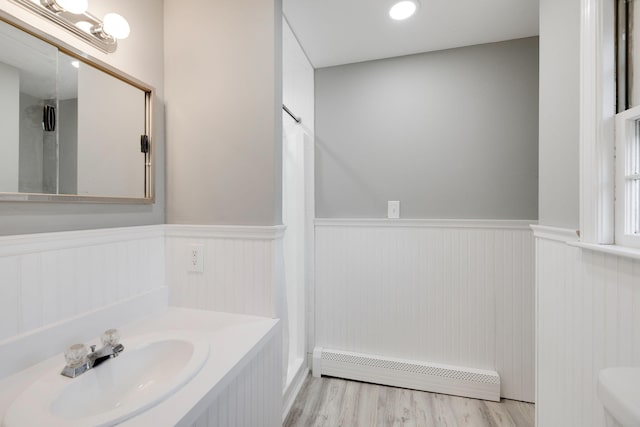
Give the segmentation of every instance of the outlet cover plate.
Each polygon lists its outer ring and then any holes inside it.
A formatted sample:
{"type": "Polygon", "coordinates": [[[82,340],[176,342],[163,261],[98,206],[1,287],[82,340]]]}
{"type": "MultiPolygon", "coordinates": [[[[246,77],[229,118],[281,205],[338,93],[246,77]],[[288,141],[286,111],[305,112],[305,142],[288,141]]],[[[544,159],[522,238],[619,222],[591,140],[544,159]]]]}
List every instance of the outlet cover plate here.
{"type": "Polygon", "coordinates": [[[192,244],[188,246],[187,261],[187,269],[189,272],[204,273],[204,244],[192,244]]]}
{"type": "Polygon", "coordinates": [[[388,201],[388,218],[391,219],[399,219],[400,217],[400,201],[388,201]]]}

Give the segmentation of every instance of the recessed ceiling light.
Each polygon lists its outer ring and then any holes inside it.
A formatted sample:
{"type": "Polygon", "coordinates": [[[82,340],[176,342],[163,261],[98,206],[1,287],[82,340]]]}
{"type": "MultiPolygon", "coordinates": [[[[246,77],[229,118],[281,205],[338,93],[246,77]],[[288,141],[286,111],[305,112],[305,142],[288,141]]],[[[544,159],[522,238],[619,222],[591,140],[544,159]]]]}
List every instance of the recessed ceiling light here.
{"type": "Polygon", "coordinates": [[[417,8],[417,3],[414,1],[401,1],[394,4],[391,8],[389,12],[390,17],[395,20],[403,20],[408,18],[412,16],[416,12],[417,8]]]}

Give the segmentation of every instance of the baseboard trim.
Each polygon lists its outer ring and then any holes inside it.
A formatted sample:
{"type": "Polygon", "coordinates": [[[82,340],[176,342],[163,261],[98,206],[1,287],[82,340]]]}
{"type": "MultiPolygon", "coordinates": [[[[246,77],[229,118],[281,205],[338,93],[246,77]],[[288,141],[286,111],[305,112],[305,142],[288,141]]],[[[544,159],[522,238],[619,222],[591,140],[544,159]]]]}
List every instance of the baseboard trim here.
{"type": "Polygon", "coordinates": [[[327,349],[316,347],[313,353],[313,374],[315,378],[324,375],[386,385],[493,401],[500,401],[500,378],[497,372],[491,371],[437,364],[372,355],[327,349]]]}
{"type": "Polygon", "coordinates": [[[288,415],[297,397],[300,392],[305,381],[309,373],[309,369],[304,360],[294,377],[288,386],[285,390],[283,394],[283,415],[282,417],[283,423],[288,415]]]}

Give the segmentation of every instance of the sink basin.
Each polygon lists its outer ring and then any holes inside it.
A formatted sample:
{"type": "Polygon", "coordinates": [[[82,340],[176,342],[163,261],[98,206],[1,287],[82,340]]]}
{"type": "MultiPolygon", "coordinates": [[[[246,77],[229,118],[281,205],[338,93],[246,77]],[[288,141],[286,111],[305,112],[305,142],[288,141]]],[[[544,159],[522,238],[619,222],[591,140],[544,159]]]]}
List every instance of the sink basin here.
{"type": "Polygon", "coordinates": [[[608,425],[628,427],[636,427],[640,425],[640,368],[626,368],[608,368],[600,371],[598,379],[598,395],[605,408],[606,412],[613,419],[608,421],[608,425]]]}
{"type": "Polygon", "coordinates": [[[59,368],[44,375],[24,391],[11,405],[3,422],[3,427],[50,426],[111,426],[122,422],[156,405],[172,395],[198,373],[209,357],[209,343],[199,335],[183,331],[174,331],[165,333],[145,335],[122,339],[125,349],[119,357],[108,360],[97,367],[73,379],[59,375],[64,363],[63,358],[59,368]]]}

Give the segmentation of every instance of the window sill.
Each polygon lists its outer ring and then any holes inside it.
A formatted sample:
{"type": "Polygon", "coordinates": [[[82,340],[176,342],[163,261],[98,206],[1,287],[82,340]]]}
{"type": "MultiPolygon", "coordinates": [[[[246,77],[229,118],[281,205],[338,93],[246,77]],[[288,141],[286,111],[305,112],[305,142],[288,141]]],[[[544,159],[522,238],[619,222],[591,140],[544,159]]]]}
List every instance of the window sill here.
{"type": "Polygon", "coordinates": [[[640,248],[635,248],[630,247],[615,245],[611,245],[597,244],[578,242],[566,242],[570,246],[577,247],[583,249],[629,258],[634,259],[640,260],[640,248]]]}

